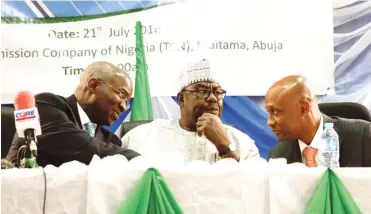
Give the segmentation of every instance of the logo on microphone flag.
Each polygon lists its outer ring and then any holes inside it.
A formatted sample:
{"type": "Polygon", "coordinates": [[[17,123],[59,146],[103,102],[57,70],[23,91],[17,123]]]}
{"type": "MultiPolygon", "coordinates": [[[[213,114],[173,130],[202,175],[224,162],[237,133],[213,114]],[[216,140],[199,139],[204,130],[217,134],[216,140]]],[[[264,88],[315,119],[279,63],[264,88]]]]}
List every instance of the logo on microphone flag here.
{"type": "Polygon", "coordinates": [[[35,110],[23,110],[15,112],[15,120],[18,121],[22,121],[36,118],[36,115],[35,110]]]}

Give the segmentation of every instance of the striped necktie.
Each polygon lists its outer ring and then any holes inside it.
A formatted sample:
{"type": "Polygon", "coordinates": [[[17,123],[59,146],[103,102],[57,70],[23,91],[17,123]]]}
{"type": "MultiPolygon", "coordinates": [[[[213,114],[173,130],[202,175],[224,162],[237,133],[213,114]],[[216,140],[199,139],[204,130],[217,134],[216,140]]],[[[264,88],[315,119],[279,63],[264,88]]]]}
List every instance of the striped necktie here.
{"type": "Polygon", "coordinates": [[[84,124],[85,129],[89,134],[90,135],[93,137],[95,136],[95,128],[93,124],[94,123],[89,122],[84,124]]]}

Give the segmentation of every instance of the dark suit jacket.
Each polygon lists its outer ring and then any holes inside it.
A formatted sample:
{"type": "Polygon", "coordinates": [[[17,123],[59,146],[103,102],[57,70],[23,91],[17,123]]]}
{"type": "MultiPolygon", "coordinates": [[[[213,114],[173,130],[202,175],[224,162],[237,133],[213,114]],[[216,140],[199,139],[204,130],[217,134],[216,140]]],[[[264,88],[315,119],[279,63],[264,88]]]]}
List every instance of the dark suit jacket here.
{"type": "MultiPolygon", "coordinates": [[[[89,164],[94,154],[102,158],[108,156],[118,154],[124,155],[129,160],[140,155],[131,150],[121,148],[122,142],[118,137],[105,129],[98,126],[95,137],[91,137],[87,131],[83,130],[78,111],[76,97],[73,95],[67,98],[48,93],[42,93],[35,96],[36,104],[40,117],[42,135],[38,136],[38,152],[37,161],[40,166],[45,166],[49,164],[59,166],[64,163],[75,160],[87,164],[89,164]]],[[[17,133],[14,138],[6,158],[13,163],[16,163],[18,149],[25,143],[24,139],[18,138],[17,133]]]]}
{"type": "MultiPolygon", "coordinates": [[[[323,123],[334,123],[334,128],[339,135],[340,153],[340,167],[371,167],[371,123],[363,120],[347,119],[336,117],[331,118],[323,114],[323,123]]],[[[269,154],[269,158],[286,158],[288,163],[302,162],[301,153],[298,140],[292,141],[286,141],[280,142],[271,150],[269,154]]]]}

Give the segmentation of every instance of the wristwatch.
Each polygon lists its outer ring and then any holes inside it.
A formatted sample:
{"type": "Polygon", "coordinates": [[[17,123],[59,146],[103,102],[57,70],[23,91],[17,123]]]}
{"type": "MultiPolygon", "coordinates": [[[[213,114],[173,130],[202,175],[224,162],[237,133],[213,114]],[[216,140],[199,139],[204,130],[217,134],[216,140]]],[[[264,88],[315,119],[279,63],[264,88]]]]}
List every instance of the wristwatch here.
{"type": "Polygon", "coordinates": [[[233,151],[229,148],[231,147],[226,147],[222,149],[219,151],[219,156],[221,157],[233,151]]]}

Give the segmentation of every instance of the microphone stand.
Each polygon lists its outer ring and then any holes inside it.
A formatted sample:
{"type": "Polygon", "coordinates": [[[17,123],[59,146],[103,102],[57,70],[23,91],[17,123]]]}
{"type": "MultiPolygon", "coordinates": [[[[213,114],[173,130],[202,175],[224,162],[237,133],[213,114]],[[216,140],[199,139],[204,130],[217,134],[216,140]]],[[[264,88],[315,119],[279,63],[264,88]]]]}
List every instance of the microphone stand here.
{"type": "Polygon", "coordinates": [[[37,151],[37,144],[36,140],[35,131],[33,130],[25,130],[25,135],[26,144],[21,147],[18,152],[18,165],[22,168],[37,168],[38,166],[37,161],[36,163],[37,151]],[[26,134],[27,132],[32,133],[30,134],[26,134]]]}

